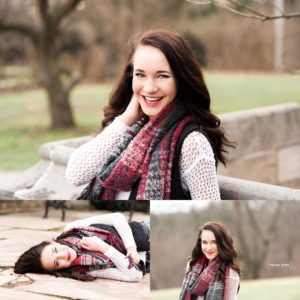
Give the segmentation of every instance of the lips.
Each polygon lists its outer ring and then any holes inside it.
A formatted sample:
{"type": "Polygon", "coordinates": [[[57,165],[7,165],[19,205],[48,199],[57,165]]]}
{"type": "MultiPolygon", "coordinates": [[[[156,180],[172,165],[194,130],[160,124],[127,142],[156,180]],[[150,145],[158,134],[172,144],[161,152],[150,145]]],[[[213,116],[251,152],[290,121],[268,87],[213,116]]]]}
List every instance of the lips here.
{"type": "Polygon", "coordinates": [[[70,252],[68,250],[68,260],[70,260],[71,256],[70,252]]]}
{"type": "Polygon", "coordinates": [[[153,107],[159,104],[164,97],[152,97],[142,96],[143,99],[147,106],[153,107]]]}

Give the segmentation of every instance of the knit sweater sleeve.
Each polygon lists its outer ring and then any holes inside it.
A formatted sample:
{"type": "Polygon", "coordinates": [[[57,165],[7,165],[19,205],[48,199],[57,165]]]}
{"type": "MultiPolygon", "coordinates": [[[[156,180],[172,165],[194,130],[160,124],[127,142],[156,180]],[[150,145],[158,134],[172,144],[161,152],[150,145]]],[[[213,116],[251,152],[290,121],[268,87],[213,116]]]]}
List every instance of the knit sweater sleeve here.
{"type": "Polygon", "coordinates": [[[205,136],[201,132],[193,131],[185,139],[182,147],[180,161],[180,171],[183,188],[186,188],[190,193],[192,199],[205,200],[220,200],[220,195],[217,178],[214,155],[211,145],[205,136]]]}
{"type": "Polygon", "coordinates": [[[90,182],[95,176],[97,171],[102,167],[108,156],[112,152],[119,141],[122,135],[129,127],[119,120],[118,116],[113,122],[109,125],[97,136],[90,141],[82,145],[73,152],[68,162],[66,170],[66,177],[68,181],[72,184],[76,186],[82,185],[90,182]]]}
{"type": "Polygon", "coordinates": [[[124,255],[114,248],[110,246],[108,250],[104,254],[111,259],[111,261],[115,264],[116,268],[109,268],[100,270],[96,270],[88,272],[88,275],[95,277],[102,278],[118,280],[123,281],[134,282],[142,280],[143,275],[142,271],[138,270],[135,266],[129,267],[130,264],[129,259],[124,256],[124,255]]]}
{"type": "Polygon", "coordinates": [[[225,300],[237,300],[237,294],[240,281],[240,278],[237,272],[234,270],[230,268],[228,284],[227,295],[227,299],[225,300]]]}
{"type": "Polygon", "coordinates": [[[74,227],[87,226],[91,225],[92,224],[104,224],[113,226],[116,229],[125,245],[126,249],[130,247],[136,247],[136,246],[132,232],[124,215],[120,213],[112,213],[110,214],[106,214],[94,216],[79,220],[74,221],[67,224],[64,229],[65,231],[70,229],[74,227]]]}

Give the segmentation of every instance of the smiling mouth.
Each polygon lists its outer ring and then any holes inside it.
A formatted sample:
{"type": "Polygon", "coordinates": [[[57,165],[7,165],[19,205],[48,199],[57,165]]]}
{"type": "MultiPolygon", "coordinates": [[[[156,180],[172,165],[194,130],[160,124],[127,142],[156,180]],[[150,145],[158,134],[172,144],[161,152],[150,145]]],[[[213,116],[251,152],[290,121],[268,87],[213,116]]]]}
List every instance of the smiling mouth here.
{"type": "Polygon", "coordinates": [[[144,101],[147,105],[152,107],[157,105],[164,97],[152,97],[142,96],[142,97],[144,101]]]}
{"type": "Polygon", "coordinates": [[[159,101],[164,97],[151,97],[143,96],[144,99],[149,102],[155,102],[159,101]]]}

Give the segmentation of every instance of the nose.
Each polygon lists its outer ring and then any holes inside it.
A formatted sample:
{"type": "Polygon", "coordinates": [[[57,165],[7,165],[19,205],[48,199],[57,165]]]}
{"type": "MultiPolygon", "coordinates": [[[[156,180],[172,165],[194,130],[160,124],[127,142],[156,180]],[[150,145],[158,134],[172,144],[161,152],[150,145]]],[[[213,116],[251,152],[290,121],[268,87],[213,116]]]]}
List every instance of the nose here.
{"type": "Polygon", "coordinates": [[[154,80],[149,78],[149,79],[146,80],[144,84],[143,91],[148,94],[151,94],[157,92],[158,88],[156,85],[155,81],[154,80]]]}
{"type": "Polygon", "coordinates": [[[206,250],[209,251],[212,249],[212,245],[211,244],[207,244],[206,246],[206,250]]]}

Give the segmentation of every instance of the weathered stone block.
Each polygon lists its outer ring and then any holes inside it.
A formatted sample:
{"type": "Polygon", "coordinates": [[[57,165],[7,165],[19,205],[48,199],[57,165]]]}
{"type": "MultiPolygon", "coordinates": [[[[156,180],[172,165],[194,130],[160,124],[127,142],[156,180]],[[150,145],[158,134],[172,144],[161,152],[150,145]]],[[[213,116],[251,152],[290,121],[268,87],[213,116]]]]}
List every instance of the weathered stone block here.
{"type": "Polygon", "coordinates": [[[83,186],[76,187],[67,182],[65,175],[65,171],[66,167],[59,164],[55,164],[52,160],[50,165],[38,181],[34,184],[33,188],[20,190],[15,193],[15,198],[23,200],[39,200],[43,199],[52,200],[73,200],[77,198],[80,194],[84,187],[83,186]]]}
{"type": "Polygon", "coordinates": [[[278,153],[278,179],[280,183],[282,183],[295,180],[300,178],[300,145],[295,146],[279,150],[278,153]]]}
{"type": "Polygon", "coordinates": [[[266,150],[285,147],[288,145],[300,144],[300,106],[296,103],[289,103],[265,107],[252,109],[224,114],[220,115],[223,127],[224,127],[230,138],[236,140],[238,144],[236,150],[230,150],[229,157],[233,160],[255,152],[258,152],[266,150]]]}
{"type": "Polygon", "coordinates": [[[228,163],[226,169],[221,163],[218,169],[218,174],[222,175],[229,176],[251,180],[274,184],[277,183],[277,156],[276,152],[272,150],[273,151],[265,151],[248,155],[240,159],[228,163]]]}
{"type": "Polygon", "coordinates": [[[27,292],[19,291],[14,289],[4,288],[1,287],[0,290],[1,297],[2,299],[19,300],[29,299],[34,300],[51,300],[55,299],[51,296],[47,296],[40,294],[35,294],[31,292],[27,292]]]}

